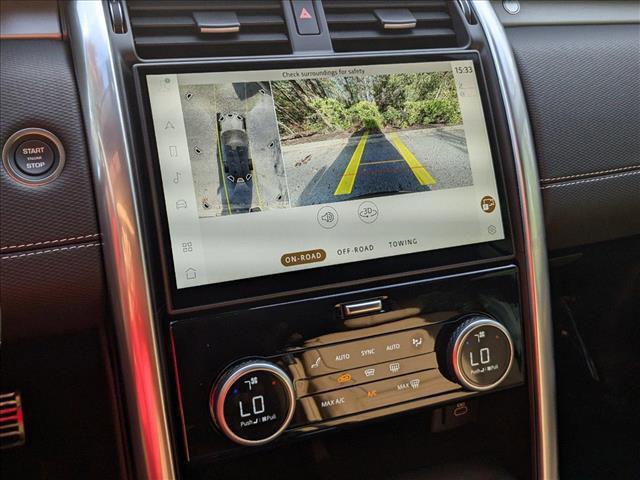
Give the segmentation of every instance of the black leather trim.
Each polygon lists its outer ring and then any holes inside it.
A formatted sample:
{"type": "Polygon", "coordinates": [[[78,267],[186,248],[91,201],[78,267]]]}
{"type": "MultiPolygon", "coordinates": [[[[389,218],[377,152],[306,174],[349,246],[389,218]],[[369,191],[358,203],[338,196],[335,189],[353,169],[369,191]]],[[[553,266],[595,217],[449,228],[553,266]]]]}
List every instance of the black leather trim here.
{"type": "MultiPolygon", "coordinates": [[[[127,479],[127,474],[122,447],[123,434],[118,428],[117,400],[112,380],[113,368],[105,351],[103,331],[94,329],[57,336],[5,342],[0,351],[2,391],[19,390],[22,396],[26,439],[24,446],[0,451],[0,479],[127,479]]],[[[49,318],[56,318],[54,310],[49,318]]]]}
{"type": "Polygon", "coordinates": [[[117,394],[116,373],[107,344],[111,327],[92,180],[73,68],[66,42],[52,40],[3,40],[0,44],[0,146],[17,130],[30,127],[45,128],[60,138],[66,152],[66,164],[60,176],[45,186],[27,186],[17,183],[0,166],[0,303],[2,310],[0,383],[3,391],[19,390],[23,397],[27,443],[23,447],[2,451],[0,474],[1,478],[127,478],[121,406],[117,394]]]}
{"type": "Polygon", "coordinates": [[[640,116],[640,27],[636,25],[606,25],[520,27],[507,29],[519,68],[527,100],[536,145],[544,204],[548,247],[555,249],[619,238],[640,233],[640,116]]]}
{"type": "Polygon", "coordinates": [[[84,244],[58,247],[4,255],[0,256],[0,302],[2,306],[2,339],[13,341],[18,339],[49,335],[57,335],[67,332],[96,328],[103,319],[106,306],[106,293],[100,243],[93,242],[84,244]]]}
{"type": "Polygon", "coordinates": [[[96,240],[99,232],[97,222],[93,189],[77,90],[68,48],[64,42],[55,40],[1,40],[0,50],[0,146],[16,131],[30,127],[44,128],[59,137],[66,151],[66,164],[60,176],[53,182],[44,186],[32,187],[21,185],[9,177],[4,168],[0,168],[0,247],[2,253],[45,246],[96,240]]]}
{"type": "Polygon", "coordinates": [[[109,319],[101,246],[99,241],[4,254],[0,256],[0,303],[2,307],[2,337],[0,381],[3,390],[19,390],[23,396],[27,442],[24,447],[3,451],[0,463],[0,477],[5,478],[127,478],[123,446],[124,435],[120,428],[121,422],[113,366],[107,350],[109,319]]]}
{"type": "Polygon", "coordinates": [[[547,239],[551,248],[571,247],[580,244],[594,243],[634,235],[640,232],[640,169],[620,174],[583,179],[569,182],[546,185],[542,187],[545,210],[545,220],[547,227],[547,239]]]}

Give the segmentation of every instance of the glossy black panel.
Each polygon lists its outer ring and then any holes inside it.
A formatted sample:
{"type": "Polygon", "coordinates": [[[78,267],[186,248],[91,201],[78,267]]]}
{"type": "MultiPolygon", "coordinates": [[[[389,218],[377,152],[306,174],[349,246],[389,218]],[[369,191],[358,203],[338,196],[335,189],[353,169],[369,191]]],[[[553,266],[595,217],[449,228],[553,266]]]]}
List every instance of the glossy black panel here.
{"type": "Polygon", "coordinates": [[[352,424],[421,407],[449,402],[478,394],[462,389],[447,366],[447,348],[451,335],[467,314],[482,312],[499,321],[511,334],[515,348],[515,359],[509,374],[500,388],[521,384],[524,373],[517,268],[508,266],[483,272],[462,274],[416,281],[359,291],[345,291],[311,299],[292,299],[282,303],[221,314],[176,321],[171,328],[186,442],[191,461],[232,452],[252,452],[257,447],[239,447],[217,431],[210,417],[208,403],[210,390],[227,367],[251,359],[261,358],[278,364],[292,378],[297,392],[298,404],[293,422],[280,441],[344,424],[352,424]],[[383,300],[383,312],[344,319],[340,304],[365,300],[378,297],[383,300]]]}
{"type": "Polygon", "coordinates": [[[528,401],[526,387],[517,387],[481,397],[467,403],[474,418],[451,429],[436,431],[433,426],[452,414],[455,404],[449,407],[423,409],[350,428],[342,428],[290,442],[279,442],[275,448],[251,449],[251,454],[207,463],[201,466],[183,470],[185,479],[259,480],[264,479],[293,480],[398,480],[403,479],[422,480],[430,477],[441,480],[478,478],[483,480],[500,478],[531,480],[530,445],[528,431],[528,401]]]}

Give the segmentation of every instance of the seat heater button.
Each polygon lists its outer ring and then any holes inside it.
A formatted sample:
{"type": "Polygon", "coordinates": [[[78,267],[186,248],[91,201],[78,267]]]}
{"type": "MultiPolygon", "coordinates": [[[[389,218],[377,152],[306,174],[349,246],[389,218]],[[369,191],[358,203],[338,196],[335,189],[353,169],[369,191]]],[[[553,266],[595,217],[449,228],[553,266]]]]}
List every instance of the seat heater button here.
{"type": "Polygon", "coordinates": [[[47,143],[41,140],[36,139],[32,139],[21,143],[15,151],[14,157],[16,165],[22,173],[31,176],[37,176],[42,175],[51,170],[55,162],[55,154],[53,148],[47,143]]]}

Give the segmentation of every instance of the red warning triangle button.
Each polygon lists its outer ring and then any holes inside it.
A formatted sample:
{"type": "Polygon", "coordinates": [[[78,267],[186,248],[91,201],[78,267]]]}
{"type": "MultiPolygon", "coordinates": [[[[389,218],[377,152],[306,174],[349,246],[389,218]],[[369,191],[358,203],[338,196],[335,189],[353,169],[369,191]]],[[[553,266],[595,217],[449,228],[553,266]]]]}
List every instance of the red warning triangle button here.
{"type": "Polygon", "coordinates": [[[303,7],[300,13],[299,18],[304,20],[308,20],[313,18],[306,8],[303,7]]]}
{"type": "Polygon", "coordinates": [[[316,19],[315,12],[312,0],[290,0],[293,10],[294,17],[298,34],[303,35],[316,35],[320,34],[320,29],[316,19]]]}

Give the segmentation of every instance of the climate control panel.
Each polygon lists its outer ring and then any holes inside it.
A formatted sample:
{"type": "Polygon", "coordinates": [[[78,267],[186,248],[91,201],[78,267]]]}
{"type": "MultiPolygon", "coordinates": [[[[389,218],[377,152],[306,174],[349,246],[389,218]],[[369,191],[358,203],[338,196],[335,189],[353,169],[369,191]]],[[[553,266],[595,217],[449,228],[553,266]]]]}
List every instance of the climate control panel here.
{"type": "Polygon", "coordinates": [[[220,456],[287,438],[291,439],[313,433],[401,413],[463,401],[470,397],[520,385],[524,382],[523,334],[515,267],[504,267],[488,272],[479,272],[304,299],[176,321],[171,328],[180,415],[189,460],[220,456]],[[354,302],[376,304],[376,309],[353,313],[344,306],[354,302]]]}
{"type": "Polygon", "coordinates": [[[286,354],[268,361],[257,359],[229,367],[211,389],[210,405],[212,418],[218,427],[230,440],[243,445],[259,445],[273,440],[289,427],[307,426],[367,412],[373,417],[376,410],[460,390],[479,391],[497,388],[509,373],[513,359],[512,341],[508,330],[499,322],[485,315],[474,315],[464,318],[377,336],[286,354]],[[449,337],[446,361],[440,363],[436,344],[446,344],[439,339],[443,335],[449,337]]]}

